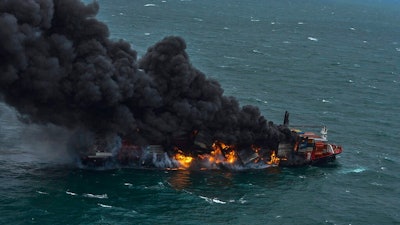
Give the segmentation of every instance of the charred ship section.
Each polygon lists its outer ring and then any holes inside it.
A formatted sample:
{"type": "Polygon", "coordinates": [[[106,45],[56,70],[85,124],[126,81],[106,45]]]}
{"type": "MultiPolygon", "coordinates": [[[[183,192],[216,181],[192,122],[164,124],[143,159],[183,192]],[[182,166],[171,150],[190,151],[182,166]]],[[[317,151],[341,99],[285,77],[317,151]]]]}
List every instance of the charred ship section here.
{"type": "Polygon", "coordinates": [[[196,170],[211,169],[240,169],[265,168],[273,166],[291,167],[295,166],[314,165],[321,165],[335,161],[337,155],[342,152],[342,147],[328,142],[327,137],[327,128],[322,126],[321,135],[318,135],[312,132],[304,132],[295,128],[289,128],[289,114],[286,112],[283,126],[287,127],[291,132],[292,140],[278,143],[274,146],[263,146],[254,144],[247,146],[238,146],[234,144],[227,144],[221,141],[214,140],[205,133],[195,130],[188,135],[184,134],[175,137],[173,141],[168,146],[158,145],[137,145],[127,140],[123,140],[115,154],[105,151],[99,151],[99,144],[94,144],[95,148],[86,154],[81,155],[82,164],[92,167],[106,165],[111,162],[120,166],[140,168],[183,169],[192,169],[196,170]]]}

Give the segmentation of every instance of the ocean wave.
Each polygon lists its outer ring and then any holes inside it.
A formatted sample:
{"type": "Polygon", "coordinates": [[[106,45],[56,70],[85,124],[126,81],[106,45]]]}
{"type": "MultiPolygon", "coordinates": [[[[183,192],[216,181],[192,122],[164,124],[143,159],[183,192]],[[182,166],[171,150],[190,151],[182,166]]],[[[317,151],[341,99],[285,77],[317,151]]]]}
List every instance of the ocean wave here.
{"type": "Polygon", "coordinates": [[[74,196],[77,196],[77,194],[73,192],[67,191],[66,190],[66,194],[74,196]]]}
{"type": "Polygon", "coordinates": [[[127,183],[127,182],[123,184],[126,186],[131,187],[133,185],[131,183],[127,183]]]}
{"type": "Polygon", "coordinates": [[[210,198],[203,196],[199,196],[200,198],[205,200],[207,202],[212,204],[214,203],[221,204],[225,204],[227,203],[216,198],[210,198]]]}
{"type": "Polygon", "coordinates": [[[112,208],[112,206],[99,203],[98,204],[98,205],[104,208],[112,208]]]}
{"type": "Polygon", "coordinates": [[[367,169],[363,167],[358,167],[360,168],[349,169],[345,169],[339,172],[340,173],[344,174],[355,173],[361,173],[367,170],[367,169]]]}
{"type": "Polygon", "coordinates": [[[87,194],[83,194],[84,197],[93,198],[104,199],[108,199],[108,195],[106,194],[97,195],[88,193],[87,194]]]}

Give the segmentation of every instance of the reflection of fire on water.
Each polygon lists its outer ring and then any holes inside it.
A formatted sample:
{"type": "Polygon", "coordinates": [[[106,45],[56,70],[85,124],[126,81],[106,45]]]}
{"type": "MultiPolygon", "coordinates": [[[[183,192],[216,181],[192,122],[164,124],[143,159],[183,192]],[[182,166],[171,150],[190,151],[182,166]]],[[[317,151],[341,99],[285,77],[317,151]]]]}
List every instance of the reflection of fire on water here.
{"type": "Polygon", "coordinates": [[[188,170],[180,170],[178,171],[173,171],[174,173],[172,174],[168,180],[168,184],[172,187],[177,190],[181,190],[186,188],[190,186],[192,183],[190,177],[190,171],[188,170]]]}
{"type": "Polygon", "coordinates": [[[168,172],[166,181],[169,186],[176,190],[183,191],[190,194],[194,194],[199,197],[202,198],[206,196],[210,196],[209,199],[214,199],[208,193],[203,191],[200,193],[193,193],[194,190],[191,188],[198,186],[198,184],[203,184],[209,187],[230,187],[235,184],[233,184],[233,173],[225,171],[216,172],[216,171],[211,172],[205,171],[181,170],[173,170],[168,172]]]}

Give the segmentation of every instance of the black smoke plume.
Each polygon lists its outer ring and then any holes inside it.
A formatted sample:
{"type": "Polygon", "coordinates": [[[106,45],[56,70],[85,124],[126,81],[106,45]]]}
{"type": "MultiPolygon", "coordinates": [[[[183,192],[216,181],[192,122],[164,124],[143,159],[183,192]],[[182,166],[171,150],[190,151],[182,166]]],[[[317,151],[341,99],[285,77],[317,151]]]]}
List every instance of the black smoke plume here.
{"type": "Polygon", "coordinates": [[[261,146],[276,147],[277,142],[291,138],[290,131],[284,126],[277,126],[263,117],[257,107],[251,106],[241,107],[235,98],[223,96],[223,90],[217,81],[206,77],[203,73],[193,67],[186,52],[186,43],[181,37],[167,37],[148,49],[147,53],[139,61],[136,53],[127,42],[110,40],[107,26],[95,18],[100,6],[96,2],[86,5],[78,0],[0,0],[0,89],[3,101],[17,109],[25,121],[41,124],[53,124],[71,129],[84,129],[98,135],[115,134],[134,144],[160,144],[166,147],[173,145],[175,138],[184,135],[190,135],[194,132],[206,133],[211,139],[241,146],[256,144],[261,146]]]}

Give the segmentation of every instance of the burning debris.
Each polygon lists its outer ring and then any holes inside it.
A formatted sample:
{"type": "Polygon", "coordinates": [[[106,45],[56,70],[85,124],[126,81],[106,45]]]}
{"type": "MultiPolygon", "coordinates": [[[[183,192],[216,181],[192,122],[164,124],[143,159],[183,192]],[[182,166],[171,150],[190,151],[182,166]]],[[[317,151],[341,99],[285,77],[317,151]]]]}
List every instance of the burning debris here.
{"type": "Polygon", "coordinates": [[[256,106],[240,106],[235,98],[223,95],[223,90],[218,82],[208,77],[192,65],[186,52],[186,43],[181,37],[167,37],[148,49],[147,53],[138,61],[136,52],[123,40],[116,41],[110,40],[107,25],[95,19],[99,6],[97,2],[86,5],[78,0],[0,0],[0,91],[2,100],[17,110],[26,123],[54,124],[72,130],[82,130],[95,136],[82,146],[96,146],[102,138],[117,137],[120,141],[120,145],[108,146],[101,149],[84,151],[86,161],[91,161],[90,156],[100,162],[105,159],[125,164],[137,163],[159,167],[188,168],[196,164],[208,163],[210,168],[235,164],[246,165],[262,161],[267,164],[277,164],[275,152],[281,143],[294,144],[298,135],[292,132],[286,124],[279,126],[265,119],[256,106]]]}

